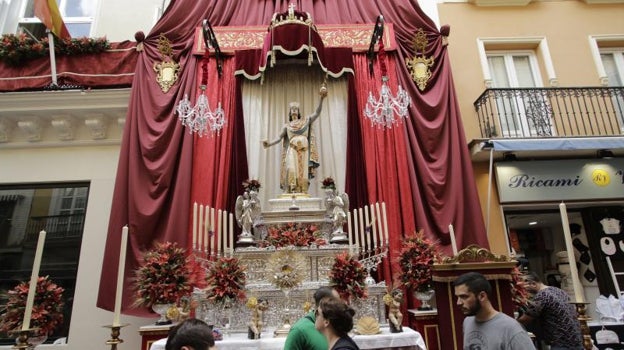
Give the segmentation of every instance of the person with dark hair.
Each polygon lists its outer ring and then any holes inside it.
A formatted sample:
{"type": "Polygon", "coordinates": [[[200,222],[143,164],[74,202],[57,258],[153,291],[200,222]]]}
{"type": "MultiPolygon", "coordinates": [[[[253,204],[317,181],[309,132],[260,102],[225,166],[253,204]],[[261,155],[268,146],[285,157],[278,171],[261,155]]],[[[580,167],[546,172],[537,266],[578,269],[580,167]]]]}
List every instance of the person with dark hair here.
{"type": "Polygon", "coordinates": [[[284,349],[293,350],[327,350],[328,346],[326,338],[315,328],[315,324],[316,318],[315,314],[321,300],[327,297],[332,297],[339,299],[340,297],[338,293],[334,288],[328,286],[324,286],[317,289],[314,294],[315,307],[306,315],[297,321],[291,328],[285,342],[284,349]]]}
{"type": "Polygon", "coordinates": [[[535,293],[524,314],[519,317],[518,321],[527,326],[535,320],[539,321],[540,327],[543,332],[543,337],[545,342],[550,345],[551,350],[583,350],[583,337],[575,308],[570,302],[568,294],[561,289],[554,287],[545,285],[540,278],[535,272],[530,272],[525,275],[525,285],[527,290],[532,293],[535,293]]]}
{"type": "Polygon", "coordinates": [[[359,350],[358,346],[348,334],[353,329],[353,318],[355,311],[343,301],[334,297],[327,297],[322,299],[316,311],[316,320],[315,325],[316,329],[324,335],[327,340],[329,350],[359,350]]]}
{"type": "Polygon", "coordinates": [[[215,342],[211,328],[204,322],[198,319],[192,319],[187,319],[171,328],[168,334],[168,338],[165,346],[165,350],[216,350],[215,342]]]}
{"type": "Polygon", "coordinates": [[[498,349],[521,350],[536,349],[528,334],[516,320],[509,316],[496,310],[491,303],[490,298],[492,291],[490,283],[482,274],[475,272],[468,272],[458,277],[453,283],[457,304],[466,316],[463,323],[463,339],[464,349],[498,349]]]}

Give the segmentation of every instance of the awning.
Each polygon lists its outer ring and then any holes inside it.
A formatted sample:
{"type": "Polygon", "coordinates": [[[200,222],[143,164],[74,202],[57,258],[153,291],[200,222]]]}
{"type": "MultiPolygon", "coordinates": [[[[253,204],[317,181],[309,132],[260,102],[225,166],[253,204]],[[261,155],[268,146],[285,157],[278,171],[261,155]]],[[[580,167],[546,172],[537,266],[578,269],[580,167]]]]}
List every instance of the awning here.
{"type": "Polygon", "coordinates": [[[545,151],[568,150],[588,150],[611,149],[624,149],[624,137],[617,136],[615,137],[593,137],[563,138],[518,139],[499,139],[490,141],[495,151],[545,151]]]}

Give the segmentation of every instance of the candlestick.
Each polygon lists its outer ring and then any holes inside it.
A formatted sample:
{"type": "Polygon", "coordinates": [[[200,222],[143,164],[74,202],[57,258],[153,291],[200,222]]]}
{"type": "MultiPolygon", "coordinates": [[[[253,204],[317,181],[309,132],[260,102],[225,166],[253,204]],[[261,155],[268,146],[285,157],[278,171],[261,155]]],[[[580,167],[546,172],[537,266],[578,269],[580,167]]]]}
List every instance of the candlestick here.
{"type": "Polygon", "coordinates": [[[202,225],[203,239],[204,244],[203,245],[203,251],[207,253],[206,254],[208,257],[212,252],[212,250],[208,251],[209,242],[211,239],[209,232],[210,225],[209,221],[209,217],[210,207],[206,205],[205,210],[205,216],[204,225],[202,225]]]}
{"type": "Polygon", "coordinates": [[[578,274],[571,236],[567,214],[566,205],[562,202],[559,206],[564,235],[564,238],[569,262],[570,268],[570,272],[572,279],[575,298],[575,303],[584,303],[584,297],[578,274]]]}
{"type": "Polygon", "coordinates": [[[193,249],[197,250],[198,249],[197,242],[197,223],[198,217],[197,219],[198,211],[198,203],[194,202],[193,208],[192,223],[192,238],[193,246],[192,244],[193,249]]]}
{"type": "Polygon", "coordinates": [[[117,282],[116,291],[113,322],[113,327],[120,325],[120,317],[122,301],[125,264],[127,250],[128,232],[128,227],[127,225],[122,228],[120,250],[118,268],[117,282]]]}
{"type": "Polygon", "coordinates": [[[385,242],[388,247],[389,244],[389,235],[387,219],[386,205],[385,202],[382,202],[383,223],[384,224],[385,236],[385,242]]]}
{"type": "Polygon", "coordinates": [[[450,224],[449,227],[449,232],[451,243],[453,253],[453,257],[454,256],[458,254],[458,250],[456,240],[454,229],[452,224],[450,224]]]}
{"type": "Polygon", "coordinates": [[[30,328],[30,324],[32,313],[39,275],[39,272],[42,258],[42,254],[46,236],[46,231],[42,230],[40,232],[35,254],[27,298],[27,299],[22,326],[22,331],[28,330],[30,328]]]}
{"type": "Polygon", "coordinates": [[[233,234],[234,227],[233,229],[234,225],[233,226],[234,220],[233,213],[230,213],[229,216],[229,246],[230,252],[229,250],[230,257],[232,257],[234,252],[234,232],[233,234]]]}

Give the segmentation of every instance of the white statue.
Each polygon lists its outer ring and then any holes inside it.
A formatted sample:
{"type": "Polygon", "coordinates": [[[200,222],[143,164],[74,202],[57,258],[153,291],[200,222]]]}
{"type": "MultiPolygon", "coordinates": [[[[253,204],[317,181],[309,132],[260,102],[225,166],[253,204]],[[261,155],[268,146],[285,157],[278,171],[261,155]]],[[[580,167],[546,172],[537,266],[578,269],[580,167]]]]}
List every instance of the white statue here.
{"type": "Polygon", "coordinates": [[[349,208],[349,197],[345,192],[337,193],[333,188],[328,188],[326,191],[327,198],[326,199],[326,211],[327,215],[331,220],[332,226],[330,242],[333,243],[338,243],[348,241],[348,238],[343,230],[343,226],[346,219],[349,208]]]}
{"type": "Polygon", "coordinates": [[[246,191],[241,195],[238,196],[236,201],[235,208],[236,219],[242,229],[242,232],[237,242],[240,243],[253,243],[254,240],[252,232],[254,220],[256,219],[260,211],[260,209],[256,191],[252,190],[250,191],[246,191]]]}

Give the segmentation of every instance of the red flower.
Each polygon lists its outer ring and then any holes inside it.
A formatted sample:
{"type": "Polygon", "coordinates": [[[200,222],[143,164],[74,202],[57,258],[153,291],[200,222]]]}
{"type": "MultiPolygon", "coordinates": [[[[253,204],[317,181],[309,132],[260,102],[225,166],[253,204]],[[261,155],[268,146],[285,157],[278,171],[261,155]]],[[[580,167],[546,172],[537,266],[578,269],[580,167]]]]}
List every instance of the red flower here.
{"type": "Polygon", "coordinates": [[[336,188],[335,181],[330,177],[326,177],[322,182],[322,188],[325,189],[330,188],[335,190],[336,188]]]}
{"type": "Polygon", "coordinates": [[[433,288],[432,280],[431,267],[435,262],[439,261],[440,257],[437,251],[437,244],[426,238],[423,229],[405,238],[399,257],[399,264],[402,272],[399,279],[404,287],[408,288],[412,288],[418,291],[425,291],[433,288]]]}
{"type": "Polygon", "coordinates": [[[289,223],[270,227],[269,226],[267,237],[262,241],[258,242],[260,247],[272,246],[279,248],[288,246],[305,247],[315,244],[318,246],[325,245],[326,241],[321,238],[321,233],[316,225],[308,225],[300,223],[289,223]]]}
{"type": "Polygon", "coordinates": [[[210,263],[207,274],[207,299],[216,302],[221,302],[229,300],[244,300],[246,296],[244,289],[246,281],[245,268],[241,266],[239,260],[233,257],[222,257],[210,263]]]}
{"type": "MultiPolygon", "coordinates": [[[[39,328],[39,334],[51,335],[54,331],[63,321],[63,310],[64,302],[62,296],[64,289],[58,286],[51,281],[48,276],[38,278],[33,308],[31,315],[31,328],[39,328]]],[[[21,329],[29,288],[29,282],[22,282],[13,289],[8,292],[8,300],[5,311],[0,321],[0,332],[4,333],[8,333],[14,330],[21,329]]]]}
{"type": "Polygon", "coordinates": [[[365,279],[368,274],[360,262],[346,252],[343,252],[336,255],[334,263],[330,272],[330,280],[335,289],[336,289],[343,299],[348,300],[355,298],[367,298],[367,291],[365,287],[365,279]]]}
{"type": "Polygon", "coordinates": [[[187,256],[185,249],[178,247],[176,243],[167,242],[163,243],[157,243],[155,249],[145,253],[143,257],[143,263],[136,272],[135,288],[136,292],[135,306],[141,306],[150,307],[154,304],[163,304],[176,303],[184,296],[189,296],[193,291],[194,287],[202,288],[206,285],[204,268],[191,256],[187,256]]]}
{"type": "Polygon", "coordinates": [[[248,179],[244,181],[243,181],[242,185],[243,187],[246,191],[250,191],[252,190],[257,192],[261,187],[261,185],[259,181],[255,179],[248,179]]]}

